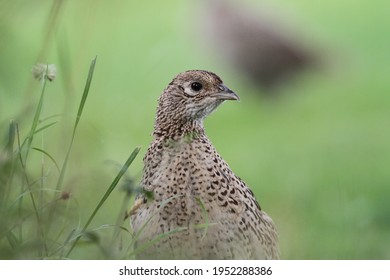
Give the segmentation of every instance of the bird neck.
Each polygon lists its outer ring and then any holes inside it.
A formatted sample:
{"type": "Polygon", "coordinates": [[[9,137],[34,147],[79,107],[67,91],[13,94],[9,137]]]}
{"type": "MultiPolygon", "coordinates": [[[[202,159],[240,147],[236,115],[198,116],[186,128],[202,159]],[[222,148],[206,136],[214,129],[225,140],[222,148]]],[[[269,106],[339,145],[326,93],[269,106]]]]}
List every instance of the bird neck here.
{"type": "Polygon", "coordinates": [[[169,125],[162,126],[157,121],[154,128],[153,136],[157,137],[161,137],[167,139],[174,140],[183,140],[191,142],[192,140],[196,139],[205,134],[203,125],[203,121],[199,120],[191,120],[179,122],[175,122],[175,120],[171,119],[169,125]]]}

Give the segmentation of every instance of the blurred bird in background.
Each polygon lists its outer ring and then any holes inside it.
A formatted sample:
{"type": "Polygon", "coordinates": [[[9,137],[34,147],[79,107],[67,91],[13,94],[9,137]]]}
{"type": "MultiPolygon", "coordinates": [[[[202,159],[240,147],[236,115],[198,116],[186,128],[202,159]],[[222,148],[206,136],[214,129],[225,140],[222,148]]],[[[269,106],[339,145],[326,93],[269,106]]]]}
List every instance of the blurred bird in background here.
{"type": "Polygon", "coordinates": [[[206,34],[213,47],[222,58],[235,66],[235,68],[263,89],[265,93],[272,93],[283,83],[287,82],[293,76],[310,66],[316,65],[317,61],[317,55],[305,45],[301,37],[294,31],[290,31],[286,24],[273,18],[265,9],[256,11],[250,10],[249,7],[243,7],[243,1],[215,0],[208,0],[202,2],[203,28],[202,33],[206,34]]]}

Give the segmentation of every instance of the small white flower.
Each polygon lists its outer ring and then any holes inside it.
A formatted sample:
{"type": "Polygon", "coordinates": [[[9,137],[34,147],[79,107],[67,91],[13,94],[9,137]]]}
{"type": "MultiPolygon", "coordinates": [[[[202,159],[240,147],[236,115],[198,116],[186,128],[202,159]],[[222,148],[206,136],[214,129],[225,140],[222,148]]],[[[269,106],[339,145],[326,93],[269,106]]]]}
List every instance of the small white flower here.
{"type": "Polygon", "coordinates": [[[56,66],[53,64],[49,64],[37,63],[32,69],[32,73],[35,79],[39,80],[40,81],[44,78],[48,79],[49,81],[53,81],[56,77],[57,71],[56,66]]]}

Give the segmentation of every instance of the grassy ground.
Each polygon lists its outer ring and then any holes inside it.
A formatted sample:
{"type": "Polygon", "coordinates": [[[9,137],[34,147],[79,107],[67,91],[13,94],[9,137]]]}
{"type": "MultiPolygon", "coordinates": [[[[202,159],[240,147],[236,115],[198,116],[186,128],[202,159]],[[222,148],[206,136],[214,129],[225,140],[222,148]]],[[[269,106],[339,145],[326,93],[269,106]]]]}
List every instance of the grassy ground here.
{"type": "MultiPolygon", "coordinates": [[[[28,139],[43,85],[31,77],[30,69],[38,62],[57,64],[57,78],[46,86],[38,129],[55,121],[55,124],[34,135],[31,146],[46,151],[56,162],[59,170],[48,156],[37,150],[29,150],[24,171],[17,160],[15,169],[9,168],[5,148],[0,159],[2,178],[9,178],[10,170],[15,170],[13,181],[7,186],[2,179],[0,258],[63,258],[69,250],[68,238],[76,238],[135,147],[140,146],[142,150],[125,175],[138,183],[142,167],[142,155],[150,142],[157,96],[176,73],[189,69],[207,69],[217,72],[229,87],[240,95],[241,103],[228,102],[206,121],[206,130],[213,143],[235,172],[251,186],[263,207],[273,218],[279,229],[283,259],[390,259],[390,179],[389,80],[390,6],[386,1],[374,1],[358,4],[354,1],[329,1],[319,4],[308,1],[272,1],[273,8],[291,14],[302,29],[328,53],[327,68],[319,72],[308,73],[283,89],[279,98],[270,100],[259,94],[262,90],[244,82],[235,71],[204,46],[202,37],[196,28],[199,10],[196,2],[176,1],[150,3],[84,1],[0,1],[0,139],[1,149],[7,145],[11,118],[18,124],[20,140],[28,139]],[[57,193],[56,188],[71,139],[90,64],[96,54],[98,58],[90,89],[77,129],[63,180],[57,193]],[[30,190],[36,200],[38,211],[32,209],[30,190]],[[42,213],[42,228],[37,223],[36,212],[42,213]]],[[[128,200],[121,182],[101,207],[75,248],[68,257],[76,259],[122,258],[129,256],[130,235],[123,229],[119,234],[115,229],[128,200]]],[[[17,139],[13,150],[17,152],[17,139]]],[[[129,228],[127,220],[122,226],[129,228]]]]}

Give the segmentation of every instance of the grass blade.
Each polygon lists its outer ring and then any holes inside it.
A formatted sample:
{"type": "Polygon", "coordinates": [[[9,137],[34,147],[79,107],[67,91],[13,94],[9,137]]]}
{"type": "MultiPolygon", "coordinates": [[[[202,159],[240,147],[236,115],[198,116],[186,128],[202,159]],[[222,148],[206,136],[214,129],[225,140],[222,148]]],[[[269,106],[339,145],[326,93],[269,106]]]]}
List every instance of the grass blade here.
{"type": "Polygon", "coordinates": [[[73,131],[73,135],[74,135],[76,130],[83,111],[84,107],[89,91],[93,75],[97,57],[96,57],[92,60],[86,83],[82,97],[79,107],[75,123],[73,131]]]}
{"type": "Polygon", "coordinates": [[[197,197],[196,200],[202,211],[202,215],[205,221],[205,223],[201,225],[204,226],[204,230],[203,234],[201,238],[201,240],[206,236],[208,229],[209,225],[210,225],[209,221],[209,217],[205,206],[203,202],[200,198],[197,197]]]}
{"type": "Polygon", "coordinates": [[[77,238],[72,245],[72,246],[66,255],[66,257],[68,257],[74,248],[75,246],[82,236],[82,233],[84,233],[101,207],[107,199],[113,190],[114,190],[122,176],[124,175],[128,168],[134,160],[141,149],[138,147],[133,150],[133,151],[113,181],[92,213],[83,228],[80,235],[77,238]]]}
{"type": "Polygon", "coordinates": [[[48,63],[46,66],[45,72],[43,76],[42,83],[42,88],[40,97],[35,113],[33,120],[28,137],[27,138],[27,145],[25,157],[25,161],[27,161],[29,150],[30,150],[34,135],[37,127],[39,123],[39,121],[43,106],[44,95],[47,81],[46,75],[48,71],[48,63]]]}
{"type": "Polygon", "coordinates": [[[58,171],[60,172],[59,166],[58,165],[54,158],[48,153],[45,151],[39,148],[35,147],[34,147],[31,149],[38,151],[42,153],[51,159],[51,160],[55,165],[58,171]]]}
{"type": "Polygon", "coordinates": [[[5,149],[6,149],[7,157],[10,158],[11,158],[13,153],[15,140],[16,138],[16,124],[14,120],[11,120],[10,122],[9,129],[9,133],[8,142],[5,149]]]}
{"type": "Polygon", "coordinates": [[[53,122],[42,127],[36,130],[35,130],[34,134],[40,133],[39,132],[44,130],[48,128],[57,123],[57,121],[56,121],[54,122],[53,122]]]}
{"type": "Polygon", "coordinates": [[[128,257],[136,256],[137,254],[146,250],[151,246],[164,238],[171,235],[175,234],[175,233],[184,231],[188,229],[188,227],[179,227],[158,235],[154,238],[148,242],[143,244],[130,253],[128,257]]]}
{"type": "MultiPolygon", "coordinates": [[[[9,197],[12,189],[12,183],[14,178],[15,170],[15,158],[13,154],[14,150],[16,135],[16,125],[15,121],[11,120],[9,125],[8,142],[4,148],[4,150],[0,152],[0,222],[6,218],[3,216],[8,216],[6,211],[7,207],[7,201],[9,201],[9,197]]],[[[4,230],[2,226],[0,226],[0,240],[2,237],[2,231],[4,230]]]]}
{"type": "Polygon", "coordinates": [[[72,134],[70,144],[61,169],[59,178],[57,182],[56,189],[57,190],[59,190],[63,183],[71,150],[73,145],[74,140],[77,128],[87,99],[92,79],[96,62],[97,58],[96,56],[92,61],[90,65],[89,71],[87,79],[80,104],[79,103],[79,107],[72,134]]]}

